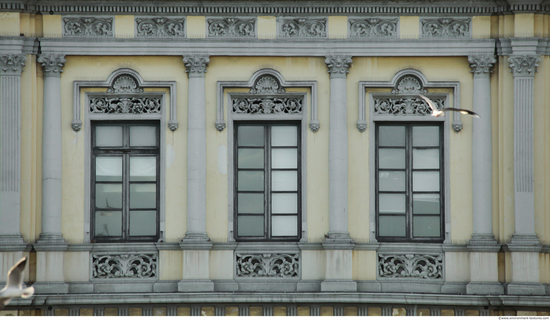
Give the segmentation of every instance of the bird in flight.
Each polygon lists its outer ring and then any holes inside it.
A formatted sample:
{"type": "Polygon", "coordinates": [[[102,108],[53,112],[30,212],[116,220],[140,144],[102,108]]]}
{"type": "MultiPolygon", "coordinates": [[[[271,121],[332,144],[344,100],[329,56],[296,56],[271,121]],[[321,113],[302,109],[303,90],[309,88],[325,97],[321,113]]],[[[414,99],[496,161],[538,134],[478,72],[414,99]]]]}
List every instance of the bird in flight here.
{"type": "Polygon", "coordinates": [[[438,109],[432,100],[421,94],[418,95],[425,100],[428,104],[430,108],[432,111],[431,116],[439,117],[444,115],[444,111],[454,111],[459,112],[463,114],[469,115],[473,117],[479,118],[479,115],[471,110],[454,108],[444,108],[440,110],[438,109]]]}
{"type": "Polygon", "coordinates": [[[28,258],[24,257],[18,261],[8,272],[7,282],[4,288],[0,292],[0,310],[2,310],[12,299],[17,297],[26,298],[30,298],[34,293],[34,288],[32,287],[27,288],[23,289],[22,287],[24,275],[24,271],[26,264],[27,259],[28,258]]]}

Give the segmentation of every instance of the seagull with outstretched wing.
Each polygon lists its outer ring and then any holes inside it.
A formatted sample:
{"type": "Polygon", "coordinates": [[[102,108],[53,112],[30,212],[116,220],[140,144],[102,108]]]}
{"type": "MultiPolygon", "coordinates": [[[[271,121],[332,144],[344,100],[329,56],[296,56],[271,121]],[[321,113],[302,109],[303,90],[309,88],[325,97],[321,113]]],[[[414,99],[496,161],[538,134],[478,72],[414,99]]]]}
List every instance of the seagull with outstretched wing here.
{"type": "Polygon", "coordinates": [[[444,115],[444,111],[454,111],[459,112],[462,114],[464,114],[479,118],[479,115],[471,110],[454,108],[448,108],[438,109],[435,104],[432,100],[423,95],[419,94],[419,96],[425,100],[428,104],[430,108],[432,111],[431,116],[439,117],[444,115]]]}
{"type": "Polygon", "coordinates": [[[18,261],[8,272],[7,282],[5,287],[0,291],[0,311],[6,305],[14,298],[20,297],[23,298],[29,298],[33,295],[34,291],[33,287],[26,288],[24,289],[22,288],[24,276],[24,271],[26,264],[27,259],[28,258],[24,257],[18,261]]]}

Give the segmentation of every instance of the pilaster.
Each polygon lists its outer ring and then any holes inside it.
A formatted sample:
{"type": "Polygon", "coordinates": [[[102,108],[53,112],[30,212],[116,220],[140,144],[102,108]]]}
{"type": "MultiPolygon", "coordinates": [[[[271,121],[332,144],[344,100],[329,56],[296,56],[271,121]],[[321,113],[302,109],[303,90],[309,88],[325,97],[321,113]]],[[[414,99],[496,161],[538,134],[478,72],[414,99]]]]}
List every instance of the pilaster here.
{"type": "Polygon", "coordinates": [[[0,55],[0,171],[0,247],[7,245],[21,245],[25,242],[20,232],[21,184],[21,139],[20,135],[21,129],[21,76],[26,60],[25,55],[21,54],[0,55]]]}
{"type": "Polygon", "coordinates": [[[329,229],[327,241],[346,242],[351,242],[348,230],[348,148],[347,125],[347,74],[352,63],[351,56],[327,56],[325,62],[329,70],[330,78],[329,151],[329,229]]]}
{"type": "Polygon", "coordinates": [[[38,57],[37,62],[41,64],[44,72],[43,121],[42,146],[42,231],[37,243],[64,243],[61,228],[61,194],[62,158],[61,87],[60,77],[62,72],[62,69],[66,61],[64,55],[54,54],[43,54],[38,57]]]}
{"type": "Polygon", "coordinates": [[[192,56],[184,56],[183,61],[189,78],[188,111],[188,126],[187,171],[188,175],[187,196],[187,231],[183,242],[199,242],[210,241],[206,232],[206,128],[205,85],[205,74],[210,60],[208,55],[194,55],[192,56]]]}
{"type": "Polygon", "coordinates": [[[468,58],[473,75],[473,110],[481,116],[473,120],[472,153],[472,186],[473,208],[473,233],[468,246],[470,253],[470,281],[466,287],[467,294],[504,294],[504,289],[498,281],[498,252],[500,247],[494,237],[492,221],[492,139],[491,116],[491,95],[490,78],[491,70],[496,61],[494,55],[473,55],[468,58]]]}
{"type": "Polygon", "coordinates": [[[520,55],[511,55],[508,60],[514,76],[514,175],[515,207],[515,231],[507,248],[511,253],[511,261],[512,269],[511,275],[512,281],[507,287],[507,294],[524,295],[545,295],[544,285],[540,284],[538,254],[541,247],[535,231],[534,190],[534,90],[535,73],[541,60],[537,54],[522,54],[520,55]]]}

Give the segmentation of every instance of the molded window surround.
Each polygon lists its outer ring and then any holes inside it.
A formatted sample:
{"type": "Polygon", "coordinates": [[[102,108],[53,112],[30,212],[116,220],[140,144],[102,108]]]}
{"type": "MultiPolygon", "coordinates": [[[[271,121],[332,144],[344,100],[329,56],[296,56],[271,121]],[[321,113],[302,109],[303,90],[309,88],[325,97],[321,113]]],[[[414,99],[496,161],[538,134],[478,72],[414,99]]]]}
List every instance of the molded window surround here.
{"type": "MultiPolygon", "coordinates": [[[[432,117],[423,110],[418,111],[415,106],[419,104],[414,99],[420,99],[418,95],[420,93],[448,107],[460,108],[460,82],[429,82],[420,71],[412,69],[406,69],[399,72],[389,81],[359,81],[359,116],[357,127],[360,132],[369,129],[369,177],[369,220],[370,242],[380,242],[390,239],[386,238],[377,239],[378,232],[377,217],[377,163],[376,159],[377,153],[377,128],[384,124],[396,124],[412,126],[419,124],[433,125],[441,127],[441,141],[442,151],[440,157],[442,174],[441,184],[443,204],[441,208],[442,234],[437,240],[419,239],[415,242],[440,242],[451,243],[450,182],[450,134],[460,134],[463,125],[457,112],[453,115],[447,114],[443,117],[432,117]],[[402,80],[413,77],[416,87],[412,89],[406,85],[400,86],[402,80]],[[399,107],[407,108],[413,106],[414,111],[410,109],[397,111],[388,107],[388,102],[393,108],[396,100],[399,107]],[[381,109],[393,111],[384,113],[381,109]],[[452,106],[451,102],[449,90],[452,94],[452,106]],[[392,88],[391,92],[386,88],[392,88]]],[[[399,241],[406,242],[410,240],[398,240],[394,239],[390,241],[399,241]]]]}
{"type": "MultiPolygon", "coordinates": [[[[95,189],[92,185],[96,168],[93,160],[95,147],[93,134],[98,126],[102,124],[116,124],[126,128],[127,134],[125,139],[129,138],[131,126],[146,124],[155,126],[157,143],[155,147],[157,173],[155,178],[156,190],[156,211],[157,231],[155,236],[136,236],[126,239],[120,238],[112,241],[165,241],[165,177],[166,165],[164,155],[166,151],[165,138],[167,130],[177,130],[177,122],[167,119],[168,115],[175,116],[167,107],[165,91],[144,91],[143,89],[149,87],[161,87],[169,89],[171,102],[175,99],[172,84],[167,82],[160,82],[156,83],[144,82],[137,72],[129,69],[119,69],[109,76],[107,81],[89,82],[83,82],[75,81],[74,86],[75,103],[78,103],[79,115],[81,109],[84,116],[84,122],[82,126],[84,133],[85,148],[84,209],[84,242],[89,243],[94,238],[92,225],[94,217],[92,208],[95,189]],[[174,126],[167,128],[167,124],[173,124],[174,126]]],[[[128,181],[127,192],[131,192],[130,172],[125,179],[128,181]]],[[[131,164],[122,164],[122,169],[131,170],[131,164]]],[[[128,154],[140,151],[132,151],[128,143],[128,154]]],[[[147,211],[145,207],[137,211],[147,211]]],[[[175,105],[171,104],[171,108],[175,110],[175,105]]],[[[109,201],[109,207],[113,206],[109,201]]],[[[131,201],[127,200],[129,206],[131,201]]],[[[126,210],[131,210],[130,206],[126,210]]]]}
{"type": "MultiPolygon", "coordinates": [[[[227,109],[228,165],[228,197],[229,201],[228,220],[228,241],[235,241],[237,237],[236,217],[238,190],[236,185],[238,178],[238,159],[235,153],[239,147],[236,142],[237,127],[257,124],[268,128],[284,126],[294,126],[297,130],[297,143],[295,149],[298,155],[296,167],[295,172],[298,184],[295,194],[299,197],[297,201],[298,208],[296,214],[298,231],[296,236],[282,235],[278,236],[272,236],[271,224],[264,220],[266,235],[261,237],[252,236],[247,239],[240,237],[238,241],[299,241],[307,238],[307,225],[306,180],[307,164],[306,136],[308,132],[308,109],[316,113],[316,101],[307,98],[316,94],[316,82],[301,81],[291,82],[285,81],[281,74],[271,69],[262,69],[253,74],[250,81],[236,81],[218,82],[218,119],[215,124],[219,131],[224,130],[226,124],[223,115],[227,109]],[[245,93],[242,88],[251,89],[245,93]],[[298,89],[286,90],[290,88],[298,89]]],[[[317,131],[319,125],[315,115],[310,118],[309,127],[313,132],[317,131]]],[[[262,165],[262,170],[274,170],[270,166],[269,161],[264,161],[262,165]]],[[[268,218],[274,215],[269,211],[264,211],[264,216],[268,218]]],[[[266,202],[266,206],[271,204],[266,202]]]]}

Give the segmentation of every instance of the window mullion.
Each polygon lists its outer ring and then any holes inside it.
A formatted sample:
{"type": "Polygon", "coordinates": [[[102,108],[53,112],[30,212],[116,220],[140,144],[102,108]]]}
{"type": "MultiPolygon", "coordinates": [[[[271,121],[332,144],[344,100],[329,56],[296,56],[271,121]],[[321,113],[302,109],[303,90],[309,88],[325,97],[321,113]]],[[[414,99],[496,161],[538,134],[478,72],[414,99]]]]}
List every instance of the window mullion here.
{"type": "Polygon", "coordinates": [[[264,234],[267,239],[271,239],[271,187],[272,172],[271,167],[271,126],[266,124],[265,128],[266,132],[265,137],[265,151],[264,155],[265,173],[264,172],[265,180],[264,193],[265,205],[264,234]]]}
{"type": "Polygon", "coordinates": [[[407,228],[407,239],[412,241],[413,237],[413,187],[413,163],[412,140],[412,125],[406,125],[406,167],[407,191],[406,189],[407,205],[406,222],[407,228]]]}

